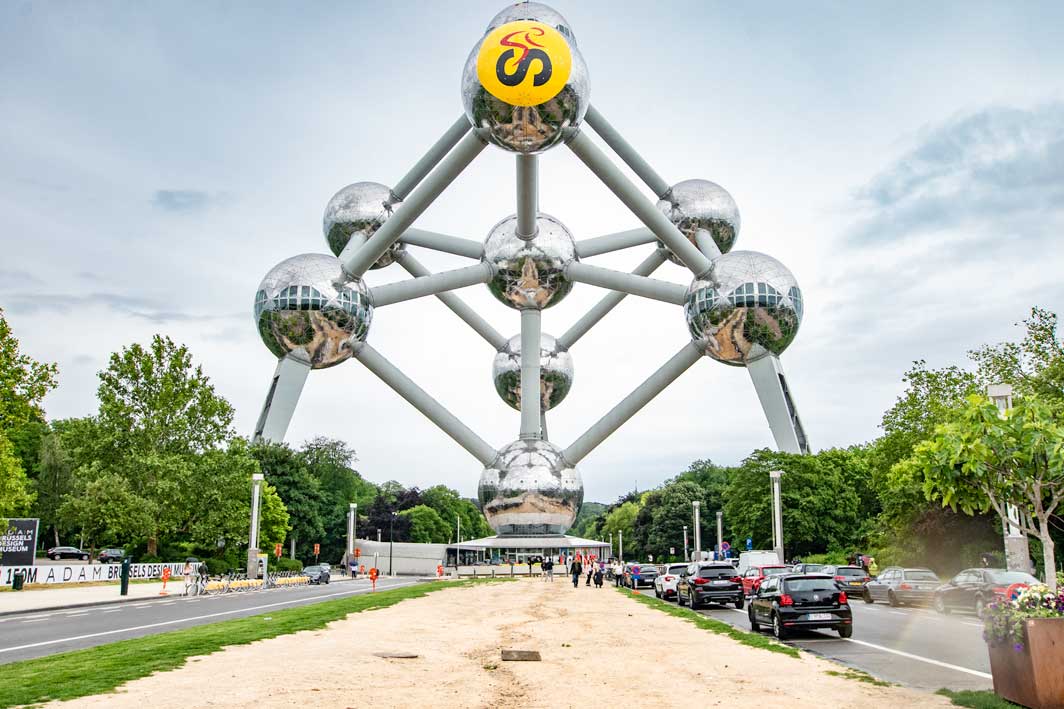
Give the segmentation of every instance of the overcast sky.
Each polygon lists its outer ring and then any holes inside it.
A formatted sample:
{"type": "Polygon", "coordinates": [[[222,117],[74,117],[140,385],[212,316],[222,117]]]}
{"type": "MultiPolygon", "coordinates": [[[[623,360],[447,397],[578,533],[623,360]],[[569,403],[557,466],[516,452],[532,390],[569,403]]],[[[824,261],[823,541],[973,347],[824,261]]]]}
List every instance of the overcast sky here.
{"type": "MultiPolygon", "coordinates": [[[[932,366],[963,362],[966,349],[1018,335],[1015,325],[1035,303],[1060,312],[1064,295],[1064,52],[1062,3],[829,3],[619,2],[561,2],[589,68],[593,103],[670,182],[696,177],[714,180],[733,193],[743,217],[737,248],[768,252],[792,268],[805,294],[805,321],[783,362],[814,448],[844,446],[873,438],[911,360],[925,357],[932,366]]],[[[467,54],[501,3],[10,2],[0,2],[0,301],[26,353],[60,365],[60,386],[44,402],[51,418],[93,414],[97,374],[112,351],[162,332],[188,345],[221,394],[236,406],[238,431],[251,434],[276,363],[255,332],[251,311],[255,287],[272,265],[296,253],[328,252],[320,229],[324,205],[339,187],[362,179],[394,184],[460,113],[459,78],[467,54]]],[[[730,464],[773,441],[745,371],[701,361],[581,464],[588,499],[609,501],[633,487],[650,488],[700,457],[730,464]]],[[[473,497],[480,465],[355,361],[311,375],[287,437],[295,445],[318,433],[344,439],[356,449],[366,478],[424,487],[443,482],[473,497]]],[[[493,350],[433,298],[379,309],[369,341],[493,445],[516,439],[520,417],[499,400],[489,380],[493,350]]],[[[565,447],[687,340],[681,308],[630,297],[572,350],[577,375],[569,398],[549,417],[550,438],[565,447]]],[[[417,222],[417,226],[481,240],[494,223],[514,211],[512,156],[490,147],[417,222]]],[[[541,157],[541,206],[583,239],[640,225],[564,146],[541,157]]],[[[544,331],[558,336],[603,294],[579,284],[562,304],[544,313],[544,331]]],[[[507,336],[518,333],[519,317],[477,286],[459,292],[507,336]]],[[[593,259],[593,263],[628,270],[645,257],[647,247],[593,259]]],[[[460,258],[417,252],[433,271],[464,265],[460,258]]],[[[400,280],[406,275],[395,266],[369,274],[371,285],[400,280]]],[[[687,284],[686,271],[669,264],[657,276],[687,284]]]]}

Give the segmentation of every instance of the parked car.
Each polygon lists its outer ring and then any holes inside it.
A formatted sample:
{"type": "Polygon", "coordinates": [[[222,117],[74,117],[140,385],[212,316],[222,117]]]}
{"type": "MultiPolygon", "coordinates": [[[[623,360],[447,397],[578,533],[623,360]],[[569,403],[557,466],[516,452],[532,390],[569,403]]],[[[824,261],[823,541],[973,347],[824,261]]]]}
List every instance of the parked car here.
{"type": "Polygon", "coordinates": [[[724,561],[719,562],[692,562],[680,575],[677,585],[677,603],[681,606],[689,604],[693,610],[706,603],[716,603],[720,604],[733,603],[737,609],[743,609],[745,602],[742,580],[731,565],[724,561]]]}
{"type": "Polygon", "coordinates": [[[90,558],[88,553],[75,547],[69,546],[58,546],[47,550],[46,556],[53,560],[58,560],[64,558],[70,558],[83,560],[87,561],[90,558]]]}
{"type": "Polygon", "coordinates": [[[744,576],[747,570],[753,566],[776,565],[780,565],[780,557],[773,551],[744,551],[739,553],[739,562],[737,567],[740,576],[744,576]]]}
{"type": "Polygon", "coordinates": [[[1027,573],[1002,569],[989,569],[973,568],[962,571],[946,583],[934,590],[933,605],[939,613],[948,613],[952,610],[960,610],[973,611],[978,618],[982,619],[986,606],[992,601],[1006,597],[1014,584],[1029,586],[1039,583],[1035,577],[1027,573]]]}
{"type": "Polygon", "coordinates": [[[765,579],[750,603],[748,613],[751,629],[757,633],[763,625],[771,627],[774,636],[781,640],[786,638],[792,631],[800,628],[809,629],[827,628],[836,630],[842,638],[851,638],[853,630],[852,614],[846,592],[837,587],[832,577],[820,574],[769,577],[765,579]]]}
{"type": "Polygon", "coordinates": [[[922,568],[911,568],[891,567],[884,570],[875,578],[865,584],[863,595],[865,602],[886,601],[893,607],[903,604],[921,604],[930,603],[935,591],[942,583],[938,576],[930,569],[922,568]]]}
{"type": "Polygon", "coordinates": [[[847,590],[856,593],[862,592],[865,585],[871,578],[862,566],[833,566],[829,565],[822,568],[820,572],[826,575],[832,576],[840,589],[847,590]]]}
{"type": "Polygon", "coordinates": [[[304,575],[307,575],[309,584],[329,584],[331,575],[329,564],[319,564],[305,567],[303,570],[304,575]]]}
{"type": "Polygon", "coordinates": [[[793,573],[804,574],[821,573],[825,565],[821,564],[805,563],[800,563],[792,565],[791,569],[793,573]]]}
{"type": "Polygon", "coordinates": [[[654,580],[655,594],[658,598],[676,598],[677,586],[680,576],[689,564],[670,564],[663,566],[660,572],[654,580]]]}
{"type": "Polygon", "coordinates": [[[741,575],[741,581],[745,595],[749,597],[756,592],[765,578],[769,576],[775,576],[787,574],[791,572],[790,567],[777,564],[772,565],[758,565],[750,567],[741,575]]]}
{"type": "Polygon", "coordinates": [[[119,548],[110,548],[100,551],[97,558],[100,563],[119,563],[124,559],[126,555],[124,550],[119,548]]]}
{"type": "Polygon", "coordinates": [[[658,570],[652,563],[646,563],[633,562],[626,564],[624,574],[624,585],[630,588],[635,589],[642,587],[654,587],[654,582],[658,575],[658,570]],[[636,578],[636,570],[638,570],[638,578],[636,578]]]}

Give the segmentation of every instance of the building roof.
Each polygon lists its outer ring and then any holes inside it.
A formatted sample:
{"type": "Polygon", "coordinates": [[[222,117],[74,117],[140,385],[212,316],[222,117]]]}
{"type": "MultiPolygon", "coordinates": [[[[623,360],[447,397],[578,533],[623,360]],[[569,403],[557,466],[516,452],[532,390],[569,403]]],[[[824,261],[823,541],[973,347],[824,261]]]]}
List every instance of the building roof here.
{"type": "Polygon", "coordinates": [[[547,548],[608,548],[610,543],[564,535],[537,535],[529,536],[507,535],[489,537],[462,542],[460,546],[464,548],[530,548],[534,549],[547,548]]]}

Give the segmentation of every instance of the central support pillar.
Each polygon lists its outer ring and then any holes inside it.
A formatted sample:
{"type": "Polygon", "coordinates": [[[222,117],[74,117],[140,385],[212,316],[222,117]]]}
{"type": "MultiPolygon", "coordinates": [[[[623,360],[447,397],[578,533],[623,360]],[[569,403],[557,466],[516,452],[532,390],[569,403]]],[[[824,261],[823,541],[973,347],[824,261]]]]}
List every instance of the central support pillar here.
{"type": "Polygon", "coordinates": [[[540,440],[542,430],[541,407],[540,361],[541,323],[541,311],[534,309],[521,310],[521,417],[520,438],[524,440],[540,440]]]}

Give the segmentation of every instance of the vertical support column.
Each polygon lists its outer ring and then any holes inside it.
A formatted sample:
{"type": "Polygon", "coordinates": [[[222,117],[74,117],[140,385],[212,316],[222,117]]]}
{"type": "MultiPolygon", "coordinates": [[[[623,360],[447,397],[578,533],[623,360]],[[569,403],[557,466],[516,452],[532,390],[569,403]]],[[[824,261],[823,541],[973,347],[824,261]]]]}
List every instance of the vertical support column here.
{"type": "Polygon", "coordinates": [[[253,473],[252,478],[252,490],[248,556],[247,561],[247,575],[249,579],[257,578],[258,570],[258,541],[261,495],[261,489],[264,479],[263,473],[253,473]]]}
{"type": "Polygon", "coordinates": [[[684,524],[683,529],[683,549],[684,561],[686,562],[690,561],[689,553],[688,532],[688,526],[684,524]]]}
{"type": "Polygon", "coordinates": [[[520,438],[524,440],[538,440],[541,434],[541,402],[540,367],[541,311],[534,309],[521,310],[521,419],[520,438]]]}
{"type": "Polygon", "coordinates": [[[745,365],[749,374],[767,419],[778,450],[793,453],[809,453],[809,445],[779,360],[775,355],[769,355],[745,365]]]}
{"type": "Polygon", "coordinates": [[[717,539],[716,550],[719,558],[723,558],[723,547],[722,523],[723,511],[716,511],[716,517],[717,539]]]}
{"type": "Polygon", "coordinates": [[[537,235],[538,201],[538,158],[534,155],[517,154],[516,159],[517,178],[516,182],[517,196],[517,229],[516,234],[520,239],[531,240],[537,235]]]}
{"type": "Polygon", "coordinates": [[[623,564],[624,560],[623,547],[623,530],[618,530],[618,534],[619,542],[618,540],[619,549],[618,556],[621,563],[623,564]]]}
{"type": "MultiPolygon", "coordinates": [[[[1019,513],[1016,506],[1010,504],[1007,508],[1007,523],[1003,521],[1004,544],[1007,570],[1014,571],[1031,572],[1029,544],[1027,537],[1019,527],[1019,513]]],[[[1006,411],[1012,407],[1013,386],[1007,384],[987,385],[987,395],[996,405],[1002,417],[1006,416],[1006,411]]]]}
{"type": "Polygon", "coordinates": [[[345,564],[350,568],[351,561],[354,556],[354,549],[355,531],[357,512],[357,503],[349,503],[349,510],[347,532],[347,550],[345,564]]]}
{"type": "Polygon", "coordinates": [[[692,501],[694,520],[695,548],[695,556],[696,560],[701,560],[701,540],[700,517],[700,501],[696,500],[692,501]]]}
{"type": "Polygon", "coordinates": [[[780,564],[784,564],[784,548],[782,522],[781,481],[782,471],[771,471],[770,474],[772,489],[773,509],[773,536],[774,550],[778,558],[780,564]]]}
{"type": "Polygon", "coordinates": [[[310,365],[287,355],[279,360],[253,435],[253,442],[266,441],[279,443],[283,441],[306,380],[310,370],[310,365]]]}

